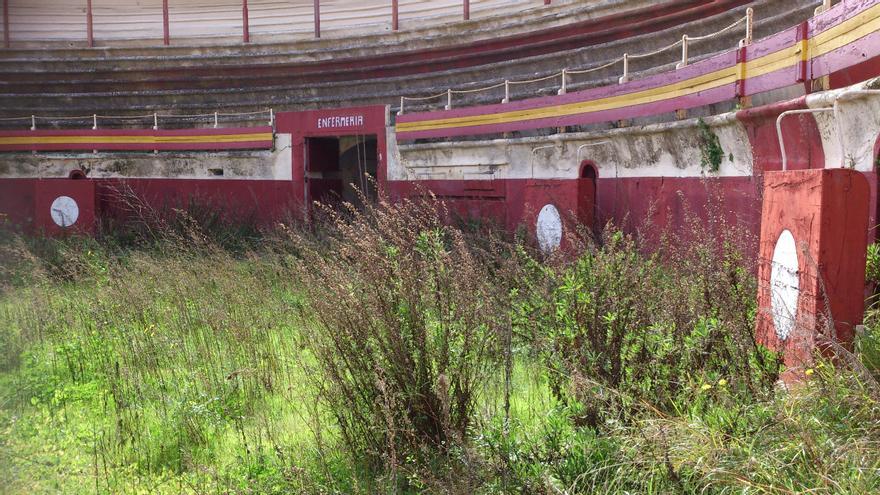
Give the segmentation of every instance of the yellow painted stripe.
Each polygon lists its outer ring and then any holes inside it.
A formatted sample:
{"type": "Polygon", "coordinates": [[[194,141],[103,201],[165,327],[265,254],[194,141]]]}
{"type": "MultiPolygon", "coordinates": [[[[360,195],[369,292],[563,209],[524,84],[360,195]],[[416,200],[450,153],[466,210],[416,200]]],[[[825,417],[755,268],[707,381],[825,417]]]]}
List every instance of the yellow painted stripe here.
{"type": "Polygon", "coordinates": [[[412,122],[402,122],[396,125],[398,132],[412,132],[428,130],[498,124],[590,113],[642,104],[651,103],[688,95],[722,86],[747,77],[756,77],[790,67],[846,45],[880,29],[880,5],[876,5],[810,39],[803,40],[791,46],[756,59],[673,84],[649,89],[637,92],[580,102],[506,112],[412,122]]]}
{"type": "Polygon", "coordinates": [[[198,135],[182,136],[100,135],[48,136],[28,136],[0,137],[0,145],[39,144],[177,144],[222,143],[264,141],[272,141],[272,133],[253,133],[249,134],[198,135]]]}

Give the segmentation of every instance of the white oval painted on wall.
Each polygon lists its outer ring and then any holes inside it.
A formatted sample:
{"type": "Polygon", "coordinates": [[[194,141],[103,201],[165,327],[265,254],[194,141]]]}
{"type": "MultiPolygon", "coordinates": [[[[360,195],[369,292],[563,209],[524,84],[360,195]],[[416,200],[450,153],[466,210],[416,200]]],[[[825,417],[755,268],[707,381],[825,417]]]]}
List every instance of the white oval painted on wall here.
{"type": "Polygon", "coordinates": [[[79,214],[79,210],[78,205],[73,198],[66,196],[59,196],[51,203],[51,216],[54,223],[60,227],[65,228],[73,225],[77,221],[79,214]]]}
{"type": "Polygon", "coordinates": [[[556,207],[550,204],[546,204],[541,210],[537,218],[536,231],[538,243],[541,250],[545,253],[551,252],[559,247],[562,239],[562,224],[561,217],[556,207]]]}
{"type": "Polygon", "coordinates": [[[799,270],[797,249],[795,240],[790,230],[784,230],[780,235],[775,246],[772,261],[770,284],[771,292],[771,308],[776,335],[781,340],[786,340],[795,326],[797,315],[797,307],[799,295],[799,270]]]}

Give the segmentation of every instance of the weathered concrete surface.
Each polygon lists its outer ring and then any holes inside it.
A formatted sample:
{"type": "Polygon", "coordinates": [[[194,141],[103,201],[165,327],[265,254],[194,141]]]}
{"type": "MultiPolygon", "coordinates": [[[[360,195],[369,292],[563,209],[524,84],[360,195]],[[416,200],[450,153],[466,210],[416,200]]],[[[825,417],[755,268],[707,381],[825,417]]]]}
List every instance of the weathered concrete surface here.
{"type": "Polygon", "coordinates": [[[698,177],[703,175],[725,177],[748,176],[752,174],[752,152],[745,128],[731,113],[705,119],[706,124],[718,137],[724,156],[718,172],[714,173],[701,168],[701,130],[697,119],[670,123],[582,133],[561,134],[545,137],[407,145],[398,146],[395,164],[389,166],[389,180],[463,180],[474,179],[577,178],[583,159],[596,163],[599,178],[651,177],[698,177]]]}

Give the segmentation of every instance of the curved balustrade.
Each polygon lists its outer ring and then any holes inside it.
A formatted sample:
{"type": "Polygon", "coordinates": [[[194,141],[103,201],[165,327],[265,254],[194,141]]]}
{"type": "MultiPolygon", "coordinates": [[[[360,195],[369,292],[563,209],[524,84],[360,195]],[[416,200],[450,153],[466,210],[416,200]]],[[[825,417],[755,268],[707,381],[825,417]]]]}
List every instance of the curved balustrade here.
{"type": "MultiPolygon", "coordinates": [[[[88,1],[62,2],[51,0],[8,0],[9,40],[14,45],[45,42],[84,43],[88,38],[90,16],[92,41],[97,45],[106,46],[139,40],[156,42],[164,39],[166,13],[170,40],[192,43],[205,38],[201,43],[216,43],[216,39],[242,39],[245,24],[251,41],[269,40],[280,35],[311,38],[315,32],[315,0],[170,0],[163,4],[163,0],[94,0],[88,1]]],[[[341,0],[321,0],[319,11],[321,36],[350,36],[354,33],[386,32],[392,29],[392,0],[360,0],[356,2],[341,0]]],[[[463,0],[397,0],[400,29],[437,25],[462,20],[464,15],[463,0]]],[[[500,15],[509,15],[544,6],[541,0],[469,0],[469,18],[477,19],[500,15]]],[[[573,0],[555,0],[559,4],[571,3],[573,0]]]]}

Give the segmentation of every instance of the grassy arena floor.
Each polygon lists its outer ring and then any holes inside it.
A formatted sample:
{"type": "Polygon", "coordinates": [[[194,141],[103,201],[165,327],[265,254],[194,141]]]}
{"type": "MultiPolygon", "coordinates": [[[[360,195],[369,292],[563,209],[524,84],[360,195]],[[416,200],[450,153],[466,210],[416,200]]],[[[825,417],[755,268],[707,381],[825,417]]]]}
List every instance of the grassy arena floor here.
{"type": "MultiPolygon", "coordinates": [[[[333,411],[322,400],[322,369],[302,331],[305,296],[290,272],[290,259],[271,253],[232,254],[220,248],[170,252],[153,249],[112,250],[92,240],[55,245],[55,262],[25,254],[24,244],[16,244],[19,255],[6,266],[0,310],[0,492],[12,494],[67,493],[388,493],[392,492],[513,493],[876,493],[880,488],[880,406],[875,378],[862,369],[835,369],[827,362],[810,369],[808,384],[797,391],[744,399],[733,392],[740,375],[707,375],[688,383],[687,399],[673,401],[671,410],[648,407],[626,420],[605,419],[597,426],[582,425],[582,403],[557,400],[552,392],[553,373],[537,350],[515,342],[509,387],[510,420],[504,421],[505,374],[499,368],[480,383],[468,436],[463,440],[452,471],[410,456],[396,460],[391,471],[365,465],[348,453],[333,411]]],[[[868,335],[861,340],[862,356],[876,355],[877,345],[868,335]]]]}

